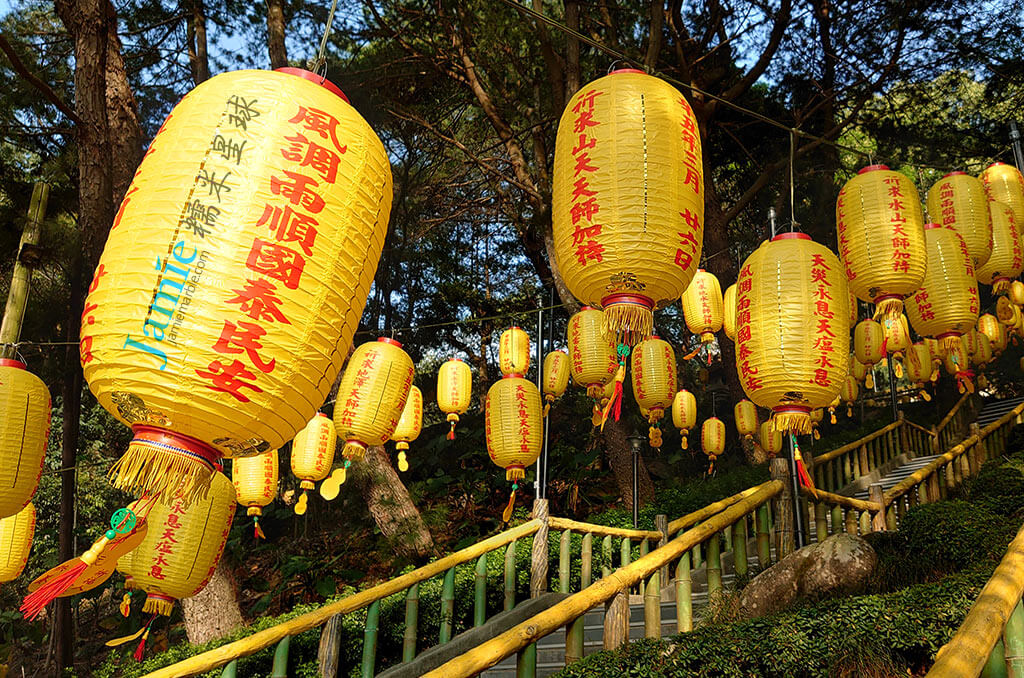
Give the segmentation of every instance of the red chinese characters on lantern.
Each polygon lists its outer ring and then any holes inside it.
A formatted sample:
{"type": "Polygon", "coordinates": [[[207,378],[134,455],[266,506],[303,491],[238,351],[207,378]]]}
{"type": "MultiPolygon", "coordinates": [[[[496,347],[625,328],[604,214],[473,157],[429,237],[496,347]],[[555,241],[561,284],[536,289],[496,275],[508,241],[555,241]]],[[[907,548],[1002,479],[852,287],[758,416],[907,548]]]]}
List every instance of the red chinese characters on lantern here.
{"type": "Polygon", "coordinates": [[[162,569],[168,565],[167,556],[173,555],[174,547],[178,542],[176,534],[181,525],[179,516],[184,515],[185,511],[179,500],[172,507],[164,522],[160,538],[156,543],[154,549],[155,556],[151,560],[149,571],[149,576],[162,581],[167,578],[162,569]]]}
{"type": "Polygon", "coordinates": [[[644,373],[644,355],[643,351],[636,351],[633,365],[634,377],[635,395],[638,400],[642,399],[646,397],[646,392],[644,388],[644,381],[638,377],[644,373]]]}
{"type": "Polygon", "coordinates": [[[520,384],[516,385],[514,400],[517,412],[518,429],[520,440],[520,452],[527,454],[531,453],[529,441],[531,431],[529,409],[527,403],[528,394],[526,388],[520,384]]]}
{"type": "Polygon", "coordinates": [[[1013,257],[1012,262],[1012,269],[1019,270],[1024,264],[1022,260],[1022,249],[1020,239],[1020,227],[1024,225],[1017,225],[1015,219],[1015,215],[1012,211],[1007,214],[1010,227],[1013,257]]]}
{"type": "Polygon", "coordinates": [[[856,278],[856,274],[852,269],[848,262],[850,261],[850,240],[847,232],[845,208],[845,186],[840,192],[837,202],[837,226],[838,244],[848,279],[852,281],[856,278]]]}
{"type": "Polygon", "coordinates": [[[763,387],[763,379],[758,376],[759,367],[750,364],[752,352],[747,343],[751,338],[751,323],[752,319],[750,309],[751,304],[750,295],[752,288],[752,279],[753,273],[751,268],[748,264],[740,271],[737,282],[737,302],[736,325],[737,364],[739,365],[740,377],[747,392],[755,391],[763,387]]]}
{"type": "Polygon", "coordinates": [[[596,146],[597,140],[591,133],[591,129],[601,124],[594,116],[594,100],[604,92],[591,89],[579,96],[572,110],[576,114],[572,131],[578,138],[571,152],[575,162],[573,173],[574,185],[570,200],[570,217],[574,228],[573,237],[573,245],[576,249],[576,258],[582,266],[591,261],[603,261],[604,246],[599,239],[603,226],[596,221],[600,208],[597,192],[590,188],[590,179],[592,174],[600,169],[589,156],[596,146]]]}
{"type": "Polygon", "coordinates": [[[956,223],[956,214],[955,205],[952,200],[954,193],[952,184],[948,183],[942,185],[939,195],[940,198],[941,222],[943,226],[949,226],[956,223]]]}
{"type": "Polygon", "coordinates": [[[701,233],[701,225],[699,216],[687,209],[679,213],[682,218],[682,230],[677,233],[679,240],[679,246],[675,254],[674,263],[685,270],[691,266],[694,258],[699,253],[698,237],[701,233]]]}
{"type": "Polygon", "coordinates": [[[829,369],[836,367],[832,360],[835,349],[833,342],[836,336],[832,329],[832,322],[836,315],[831,309],[830,302],[834,300],[830,292],[832,285],[828,279],[827,272],[831,270],[821,254],[815,254],[812,258],[811,279],[816,283],[815,294],[815,307],[813,315],[816,321],[814,349],[817,355],[813,383],[825,387],[831,386],[832,382],[829,373],[829,369]]]}
{"type": "Polygon", "coordinates": [[[894,272],[909,272],[909,261],[911,257],[910,248],[910,243],[906,229],[907,217],[903,214],[907,206],[905,196],[900,187],[900,177],[894,176],[888,176],[883,180],[888,186],[889,207],[891,211],[890,222],[892,226],[892,264],[894,272]]]}
{"type": "Polygon", "coordinates": [[[684,185],[691,187],[697,196],[701,196],[701,162],[698,156],[699,146],[699,135],[691,109],[686,99],[681,96],[678,103],[690,114],[685,116],[680,123],[683,146],[684,185]]]}

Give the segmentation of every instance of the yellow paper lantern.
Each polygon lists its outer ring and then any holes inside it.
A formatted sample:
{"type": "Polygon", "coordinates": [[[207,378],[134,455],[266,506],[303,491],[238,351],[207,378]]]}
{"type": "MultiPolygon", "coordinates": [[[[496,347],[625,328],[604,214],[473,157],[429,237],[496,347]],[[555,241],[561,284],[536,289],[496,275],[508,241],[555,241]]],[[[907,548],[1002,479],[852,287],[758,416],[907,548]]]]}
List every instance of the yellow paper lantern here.
{"type": "Polygon", "coordinates": [[[649,425],[649,439],[652,447],[660,448],[662,439],[659,422],[667,409],[671,408],[677,389],[677,378],[675,354],[670,344],[656,336],[650,336],[638,344],[632,352],[632,383],[634,396],[641,409],[647,411],[647,418],[649,425]]]}
{"type": "Polygon", "coordinates": [[[968,357],[973,357],[977,349],[978,343],[977,338],[978,334],[972,330],[964,332],[961,338],[965,350],[966,350],[968,357]]]}
{"type": "Polygon", "coordinates": [[[503,514],[503,521],[508,522],[511,517],[519,481],[525,477],[525,468],[535,462],[540,455],[543,433],[540,393],[535,384],[519,376],[508,374],[493,384],[488,391],[485,401],[485,435],[488,454],[492,462],[506,470],[506,480],[513,482],[509,502],[503,514]]]}
{"type": "Polygon", "coordinates": [[[19,577],[27,564],[32,545],[36,520],[36,511],[34,505],[30,502],[16,513],[0,520],[0,583],[10,582],[19,577]]]}
{"type": "Polygon", "coordinates": [[[998,354],[1005,350],[1007,343],[1007,335],[1005,326],[994,316],[990,314],[985,314],[980,316],[977,324],[977,330],[988,337],[994,353],[998,354]]]}
{"type": "Polygon", "coordinates": [[[703,239],[704,192],[700,135],[695,117],[684,96],[665,81],[633,69],[615,71],[581,88],[568,102],[560,121],[555,145],[552,190],[552,218],[556,263],[569,290],[584,303],[604,308],[606,326],[612,335],[631,346],[653,332],[653,310],[674,303],[688,286],[700,262],[703,239]]]}
{"type": "Polygon", "coordinates": [[[564,393],[567,388],[570,374],[569,358],[564,351],[556,350],[548,353],[545,357],[542,376],[542,383],[545,402],[543,414],[546,418],[549,412],[551,404],[564,393]]]}
{"type": "Polygon", "coordinates": [[[989,201],[1005,203],[1013,212],[1018,228],[1024,223],[1024,177],[1016,167],[999,162],[991,164],[982,174],[980,178],[989,201]]]}
{"type": "Polygon", "coordinates": [[[232,482],[238,504],[247,507],[247,515],[253,517],[254,533],[257,538],[266,538],[259,524],[259,518],[262,514],[262,508],[270,504],[277,494],[278,482],[278,450],[273,450],[253,457],[242,457],[232,461],[232,482]]]}
{"type": "Polygon", "coordinates": [[[963,172],[956,171],[948,174],[932,186],[927,195],[927,206],[930,217],[943,226],[954,229],[964,239],[974,269],[981,266],[989,259],[992,247],[992,225],[985,188],[982,181],[963,172]]]}
{"type": "Polygon", "coordinates": [[[295,514],[302,515],[306,512],[308,502],[307,492],[315,487],[315,483],[326,478],[332,467],[335,455],[337,439],[335,426],[332,420],[322,413],[317,413],[297,435],[292,444],[290,463],[292,474],[300,480],[301,494],[294,507],[295,514]]]}
{"type": "Polygon", "coordinates": [[[980,304],[973,265],[965,241],[955,229],[941,227],[936,224],[926,224],[925,229],[926,246],[928,255],[928,266],[923,285],[906,300],[906,314],[915,331],[921,335],[935,338],[942,342],[955,341],[957,336],[972,330],[978,318],[980,304]]]}
{"type": "Polygon", "coordinates": [[[726,430],[724,423],[719,419],[714,416],[704,421],[702,428],[702,437],[701,435],[702,448],[709,460],[709,465],[708,474],[712,473],[717,459],[724,451],[725,444],[726,430]]]}
{"type": "Polygon", "coordinates": [[[1002,294],[1007,292],[1013,279],[1019,276],[1024,268],[1024,253],[1021,242],[1021,227],[1012,208],[1005,203],[993,201],[989,203],[992,223],[993,239],[992,253],[988,261],[976,270],[977,281],[993,286],[993,293],[1002,294]]]}
{"type": "Polygon", "coordinates": [[[932,379],[934,368],[931,352],[926,344],[922,342],[918,342],[911,345],[907,353],[905,362],[906,368],[906,376],[909,381],[921,389],[920,394],[923,399],[927,401],[931,400],[930,394],[924,390],[924,385],[932,379]]]}
{"type": "Polygon", "coordinates": [[[602,332],[603,314],[600,310],[590,307],[584,307],[570,318],[567,330],[567,336],[571,371],[574,382],[586,388],[590,397],[599,398],[605,386],[614,378],[618,363],[614,338],[602,332]]]}
{"type": "Polygon", "coordinates": [[[853,330],[854,344],[854,354],[858,362],[869,366],[877,364],[885,355],[884,345],[885,335],[881,324],[873,320],[868,319],[858,322],[853,330]]]}
{"type": "Polygon", "coordinates": [[[734,284],[726,288],[723,297],[723,326],[724,332],[730,340],[735,341],[736,305],[736,285],[734,284]]]}
{"type": "Polygon", "coordinates": [[[691,429],[695,428],[697,424],[696,411],[696,401],[694,395],[690,392],[684,389],[677,392],[674,397],[672,407],[673,424],[679,431],[681,435],[681,449],[688,449],[688,436],[691,429]]]}
{"type": "Polygon", "coordinates": [[[519,327],[514,326],[502,332],[499,342],[499,363],[502,374],[514,374],[525,375],[529,367],[530,361],[530,342],[527,333],[519,327]]]}
{"type": "Polygon", "coordinates": [[[910,178],[883,165],[872,165],[864,168],[841,188],[836,207],[837,233],[840,254],[845,267],[850,289],[859,299],[876,305],[876,318],[900,313],[902,300],[921,286],[927,265],[923,227],[924,219],[917,190],[910,178]]]}
{"type": "Polygon", "coordinates": [[[893,358],[893,370],[896,377],[902,377],[902,362],[904,354],[910,345],[909,324],[905,315],[901,313],[894,316],[889,315],[882,318],[881,323],[885,337],[885,344],[886,354],[893,358]]]}
{"type": "Polygon", "coordinates": [[[472,388],[472,374],[469,366],[458,358],[452,358],[441,365],[438,375],[437,392],[437,401],[440,410],[447,415],[447,421],[451,424],[447,439],[455,440],[455,428],[461,414],[466,412],[470,404],[472,388]]]}
{"type": "Polygon", "coordinates": [[[135,439],[111,472],[115,487],[137,493],[184,492],[185,498],[202,493],[219,457],[248,456],[275,449],[294,437],[325,400],[342,365],[364,307],[386,235],[393,186],[387,152],[368,124],[330,83],[313,74],[290,68],[286,73],[249,70],[219,74],[194,88],[173,110],[150,145],[115,218],[84,307],[80,352],[85,378],[102,406],[135,431],[135,439]]]}
{"type": "Polygon", "coordinates": [[[847,406],[847,417],[853,417],[853,405],[857,400],[859,393],[858,380],[852,375],[848,375],[843,382],[840,394],[841,399],[847,406]]]}
{"type": "Polygon", "coordinates": [[[991,342],[986,335],[980,333],[976,333],[975,337],[977,344],[971,359],[972,364],[980,368],[985,366],[993,360],[994,356],[991,342]]]}
{"type": "Polygon", "coordinates": [[[696,274],[684,292],[681,299],[685,322],[690,332],[699,336],[702,344],[712,343],[715,339],[715,333],[722,329],[723,323],[723,297],[719,282],[716,276],[703,269],[698,269],[696,274]]]}
{"type": "Polygon", "coordinates": [[[1024,283],[1018,280],[1015,280],[1011,282],[1008,293],[1008,296],[1011,302],[1018,306],[1024,305],[1024,283]]]}
{"type": "Polygon", "coordinates": [[[971,380],[972,374],[970,370],[969,353],[961,340],[954,345],[947,346],[947,353],[944,360],[947,372],[956,378],[958,385],[959,393],[974,392],[973,382],[971,380]]]}
{"type": "Polygon", "coordinates": [[[832,252],[799,233],[785,233],[759,247],[743,264],[737,284],[737,373],[747,396],[758,406],[772,409],[776,427],[781,432],[811,433],[810,410],[825,406],[835,398],[848,372],[849,338],[848,291],[840,262],[832,252]]]}
{"type": "Polygon", "coordinates": [[[849,293],[849,321],[851,329],[858,324],[859,313],[858,300],[851,290],[849,293]]]}
{"type": "Polygon", "coordinates": [[[346,468],[350,462],[363,460],[367,446],[383,445],[391,436],[397,426],[412,386],[414,367],[412,360],[397,341],[383,337],[374,342],[363,343],[353,352],[339,386],[334,413],[334,424],[338,437],[344,442],[343,453],[346,468]]]}
{"type": "Polygon", "coordinates": [[[212,477],[207,494],[187,504],[180,497],[156,501],[147,517],[148,529],[143,540],[133,552],[130,569],[135,586],[148,594],[142,612],[170,616],[175,600],[195,596],[210,579],[221,557],[235,512],[236,500],[234,487],[227,477],[218,471],[212,477]]]}
{"type": "Polygon", "coordinates": [[[759,436],[759,444],[766,454],[770,457],[774,457],[782,450],[783,442],[783,434],[776,429],[771,419],[761,422],[759,436]]]}
{"type": "Polygon", "coordinates": [[[850,369],[850,374],[859,382],[865,383],[865,387],[870,389],[873,388],[873,383],[872,372],[873,366],[866,365],[857,360],[855,356],[851,354],[849,357],[850,369]]]}
{"type": "Polygon", "coordinates": [[[759,424],[756,406],[750,401],[745,399],[738,402],[734,405],[734,418],[737,431],[744,439],[749,440],[757,433],[759,424]]]}
{"type": "Polygon", "coordinates": [[[423,403],[422,394],[419,388],[415,386],[411,386],[410,390],[396,428],[391,437],[396,443],[398,469],[403,472],[408,470],[409,466],[407,458],[407,452],[410,443],[416,440],[421,432],[423,403]]]}
{"type": "Polygon", "coordinates": [[[12,359],[0,359],[0,443],[0,502],[0,519],[17,514],[28,505],[37,488],[42,471],[50,425],[50,395],[43,381],[25,369],[25,364],[12,359]]]}

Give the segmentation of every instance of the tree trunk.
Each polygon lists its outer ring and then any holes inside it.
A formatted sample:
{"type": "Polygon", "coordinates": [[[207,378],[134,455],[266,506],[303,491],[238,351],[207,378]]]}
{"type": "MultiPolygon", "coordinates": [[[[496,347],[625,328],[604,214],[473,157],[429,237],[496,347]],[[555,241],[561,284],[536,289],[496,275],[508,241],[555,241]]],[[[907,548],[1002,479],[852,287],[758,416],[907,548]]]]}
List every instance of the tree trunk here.
{"type": "MultiPolygon", "coordinates": [[[[631,506],[633,493],[632,480],[632,453],[623,421],[619,421],[609,418],[605,425],[603,433],[604,448],[620,494],[627,506],[631,506]]],[[[639,493],[639,501],[641,505],[652,500],[654,496],[654,486],[641,455],[638,473],[639,493]]]]}
{"type": "Polygon", "coordinates": [[[197,85],[210,78],[207,42],[206,18],[203,0],[191,0],[189,11],[186,17],[187,39],[188,51],[191,70],[194,82],[197,85]]]}
{"type": "Polygon", "coordinates": [[[396,552],[415,561],[422,561],[434,554],[434,545],[431,534],[424,524],[419,512],[413,503],[406,488],[396,472],[382,447],[374,446],[368,448],[363,462],[355,464],[351,467],[352,480],[359,489],[368,508],[377,525],[396,552]]]}
{"type": "Polygon", "coordinates": [[[283,7],[283,0],[267,0],[267,13],[268,47],[270,62],[273,69],[288,67],[288,61],[285,40],[285,23],[283,7]]]}
{"type": "Polygon", "coordinates": [[[122,44],[117,33],[118,24],[115,18],[109,22],[106,58],[106,91],[107,113],[111,151],[112,177],[112,206],[119,205],[127,190],[142,158],[143,133],[138,115],[138,109],[127,74],[122,53],[122,44]]]}
{"type": "Polygon", "coordinates": [[[230,569],[222,558],[206,586],[195,596],[181,601],[187,638],[191,644],[200,644],[223,637],[243,624],[243,620],[238,602],[237,585],[230,569]]]}

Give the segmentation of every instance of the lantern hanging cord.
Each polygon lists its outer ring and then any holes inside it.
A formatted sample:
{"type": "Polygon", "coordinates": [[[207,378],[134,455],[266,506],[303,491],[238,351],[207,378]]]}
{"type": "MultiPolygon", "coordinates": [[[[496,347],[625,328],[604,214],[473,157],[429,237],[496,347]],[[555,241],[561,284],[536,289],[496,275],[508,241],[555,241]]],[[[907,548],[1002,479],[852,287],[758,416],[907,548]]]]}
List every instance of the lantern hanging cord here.
{"type": "Polygon", "coordinates": [[[795,128],[790,130],[789,171],[790,211],[791,209],[790,232],[792,233],[797,223],[795,217],[795,182],[794,178],[795,170],[795,151],[797,130],[795,128]]]}
{"type": "Polygon", "coordinates": [[[307,69],[323,77],[326,77],[326,49],[328,40],[330,35],[337,6],[337,0],[333,0],[331,7],[328,13],[326,24],[316,57],[307,62],[307,69]]]}

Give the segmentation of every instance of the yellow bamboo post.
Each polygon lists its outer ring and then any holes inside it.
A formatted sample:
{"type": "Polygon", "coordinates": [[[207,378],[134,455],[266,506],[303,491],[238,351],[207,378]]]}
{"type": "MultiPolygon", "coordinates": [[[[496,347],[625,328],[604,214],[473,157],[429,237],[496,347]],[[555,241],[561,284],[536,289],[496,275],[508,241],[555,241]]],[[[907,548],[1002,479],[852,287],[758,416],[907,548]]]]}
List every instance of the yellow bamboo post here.
{"type": "Polygon", "coordinates": [[[644,611],[645,633],[645,638],[658,639],[661,637],[661,609],[660,586],[660,571],[656,570],[649,577],[643,597],[644,601],[644,611]]]}
{"type": "Polygon", "coordinates": [[[873,502],[881,506],[881,510],[874,514],[872,521],[872,531],[879,532],[887,530],[886,513],[886,508],[884,502],[884,493],[883,486],[879,483],[874,483],[869,486],[869,501],[873,502]]]}
{"type": "MultiPolygon", "coordinates": [[[[571,622],[566,629],[565,664],[567,666],[583,658],[584,654],[584,616],[580,616],[571,622]]],[[[581,548],[581,591],[589,587],[592,582],[592,564],[593,534],[589,532],[583,536],[581,548]]]]}
{"type": "Polygon", "coordinates": [[[932,425],[930,429],[931,442],[931,446],[932,454],[936,455],[941,453],[941,445],[939,439],[939,433],[936,426],[932,425]]]}
{"type": "Polygon", "coordinates": [[[860,535],[868,535],[872,530],[872,514],[868,511],[861,511],[859,519],[860,527],[860,535]]]}
{"type": "Polygon", "coordinates": [[[870,463],[866,444],[862,444],[858,447],[857,452],[860,462],[861,475],[866,475],[872,471],[873,469],[870,463]]]}
{"type": "Polygon", "coordinates": [[[692,631],[692,594],[691,563],[690,551],[686,551],[680,558],[676,568],[675,589],[677,621],[677,630],[680,633],[692,631]]]}
{"type": "Polygon", "coordinates": [[[842,531],[843,525],[842,508],[838,505],[834,505],[831,510],[831,534],[837,534],[842,531]]]}
{"type": "Polygon", "coordinates": [[[569,593],[570,589],[570,578],[571,558],[570,549],[572,532],[564,529],[561,533],[559,547],[559,593],[569,593]]]}
{"type": "Polygon", "coordinates": [[[1004,653],[1007,674],[1008,678],[1024,678],[1024,608],[1019,600],[1018,601],[1006,622],[1003,633],[1004,653]]]}
{"type": "Polygon", "coordinates": [[[706,573],[709,602],[713,600],[722,589],[722,569],[720,555],[720,533],[716,532],[707,542],[707,560],[706,573]]]}
{"type": "Polygon", "coordinates": [[[747,516],[744,516],[732,526],[732,541],[734,561],[734,568],[735,572],[738,577],[746,577],[748,570],[747,539],[748,534],[747,525],[747,516]]]}
{"type": "Polygon", "coordinates": [[[49,185],[38,181],[34,187],[30,202],[27,218],[21,237],[3,317],[0,323],[0,358],[14,358],[16,354],[16,344],[19,340],[27,305],[33,270],[40,262],[39,243],[49,195],[49,185]]]}
{"type": "Polygon", "coordinates": [[[759,567],[762,571],[771,565],[771,548],[768,505],[758,506],[755,526],[759,567]]]}
{"type": "Polygon", "coordinates": [[[506,548],[504,559],[504,590],[503,611],[511,610],[515,606],[516,584],[516,545],[518,540],[513,540],[506,548]]]}
{"type": "Polygon", "coordinates": [[[899,425],[898,430],[898,440],[900,448],[899,453],[904,454],[911,458],[917,456],[916,452],[912,450],[908,440],[908,428],[905,421],[905,414],[900,410],[897,414],[897,420],[899,425]]]}
{"type": "Polygon", "coordinates": [[[944,475],[944,483],[942,484],[943,496],[944,499],[949,497],[955,492],[956,484],[955,475],[951,461],[942,465],[942,471],[944,475]]]}
{"type": "Polygon", "coordinates": [[[814,505],[814,521],[817,541],[820,543],[824,541],[828,535],[827,522],[826,507],[823,503],[819,502],[814,505]]]}
{"type": "Polygon", "coordinates": [[[857,511],[853,509],[847,509],[845,516],[845,529],[846,533],[853,536],[857,536],[858,532],[858,528],[857,511]]]}

